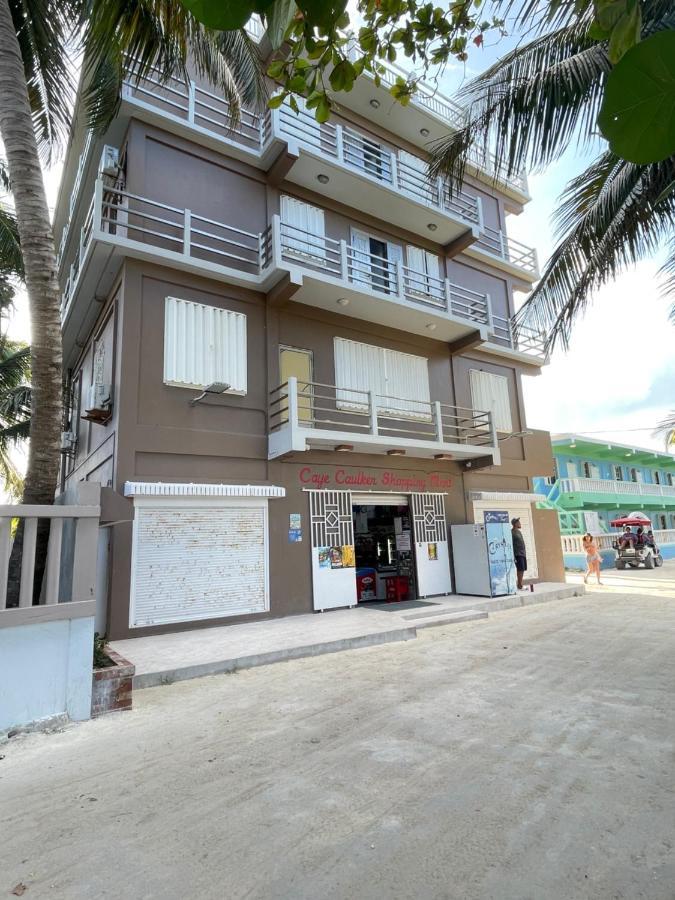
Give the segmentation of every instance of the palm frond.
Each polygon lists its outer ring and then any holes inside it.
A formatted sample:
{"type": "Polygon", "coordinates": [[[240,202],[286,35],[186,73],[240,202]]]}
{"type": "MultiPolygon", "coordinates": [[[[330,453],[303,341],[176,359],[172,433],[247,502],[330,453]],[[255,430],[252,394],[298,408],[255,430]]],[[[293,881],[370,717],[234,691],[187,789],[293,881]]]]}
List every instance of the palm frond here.
{"type": "Polygon", "coordinates": [[[85,109],[90,126],[99,131],[105,129],[116,113],[123,80],[128,71],[137,81],[155,71],[163,81],[172,77],[187,80],[189,64],[199,76],[210,82],[229,104],[233,122],[238,121],[242,102],[261,109],[266,96],[262,67],[255,45],[244,31],[221,33],[205,29],[177,0],[126,0],[113,4],[105,0],[89,0],[83,10],[82,26],[84,33],[83,43],[86,86],[84,93],[85,109]]]}
{"type": "Polygon", "coordinates": [[[659,423],[656,429],[653,433],[653,437],[663,437],[666,451],[671,449],[669,448],[675,448],[675,411],[671,411],[669,415],[659,423]]]}
{"type": "Polygon", "coordinates": [[[675,195],[655,203],[675,174],[675,158],[646,166],[640,166],[620,160],[608,151],[568,185],[556,216],[559,242],[547,264],[539,282],[517,315],[517,322],[547,334],[549,350],[559,341],[567,348],[574,319],[584,312],[595,290],[612,281],[626,267],[655,253],[672,232],[675,222],[675,195]]]}
{"type": "Polygon", "coordinates": [[[72,25],[70,0],[62,0],[56,3],[51,0],[8,0],[21,52],[36,136],[43,157],[48,160],[54,150],[63,146],[69,132],[74,96],[74,81],[73,68],[69,56],[69,42],[72,25]]]}
{"type": "Polygon", "coordinates": [[[20,245],[18,229],[16,218],[12,210],[0,203],[0,273],[16,277],[23,280],[24,274],[23,258],[20,245]]]}

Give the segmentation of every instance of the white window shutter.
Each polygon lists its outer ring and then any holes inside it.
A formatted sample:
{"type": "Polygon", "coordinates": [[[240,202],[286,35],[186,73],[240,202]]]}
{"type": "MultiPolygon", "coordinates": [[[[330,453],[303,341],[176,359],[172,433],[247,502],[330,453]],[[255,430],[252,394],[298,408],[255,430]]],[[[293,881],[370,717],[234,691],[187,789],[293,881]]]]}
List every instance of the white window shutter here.
{"type": "Polygon", "coordinates": [[[429,252],[425,252],[425,256],[426,272],[430,277],[440,279],[440,269],[439,258],[434,254],[429,252]]]}
{"type": "Polygon", "coordinates": [[[408,245],[406,251],[408,268],[419,273],[425,273],[425,251],[418,247],[412,245],[408,245]]]}
{"type": "Polygon", "coordinates": [[[487,411],[491,413],[495,427],[499,432],[512,432],[512,422],[508,381],[507,377],[479,370],[470,369],[470,381],[473,409],[480,411],[487,411]]]}
{"type": "Polygon", "coordinates": [[[282,195],[280,206],[283,244],[286,250],[304,256],[310,256],[324,261],[326,255],[325,232],[325,218],[323,209],[311,205],[287,195],[282,195]]]}
{"type": "Polygon", "coordinates": [[[368,399],[367,395],[370,390],[379,395],[386,391],[386,381],[381,349],[373,346],[340,338],[334,338],[334,347],[336,383],[337,388],[336,397],[339,407],[347,409],[363,409],[367,407],[368,399]]]}
{"type": "Polygon", "coordinates": [[[352,270],[350,274],[354,280],[363,283],[370,283],[372,275],[370,252],[370,239],[367,234],[352,227],[351,232],[351,245],[353,249],[353,257],[351,265],[352,270]]]}
{"type": "Polygon", "coordinates": [[[235,312],[167,296],[165,303],[164,383],[176,386],[201,388],[215,382],[229,383],[231,393],[245,395],[247,390],[247,354],[246,315],[235,312]]]}
{"type": "Polygon", "coordinates": [[[386,375],[387,394],[391,399],[387,401],[387,406],[400,412],[404,412],[413,417],[428,419],[430,414],[430,395],[427,359],[391,350],[384,350],[386,375]]]}

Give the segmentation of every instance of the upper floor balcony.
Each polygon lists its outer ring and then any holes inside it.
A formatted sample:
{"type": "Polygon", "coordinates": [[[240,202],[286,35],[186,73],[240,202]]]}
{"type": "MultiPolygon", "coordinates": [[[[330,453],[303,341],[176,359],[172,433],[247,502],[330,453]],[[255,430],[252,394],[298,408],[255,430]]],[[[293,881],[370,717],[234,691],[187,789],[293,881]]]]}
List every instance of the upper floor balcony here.
{"type": "Polygon", "coordinates": [[[557,483],[559,490],[558,504],[563,507],[572,508],[579,506],[601,506],[609,504],[619,507],[630,506],[634,509],[644,507],[675,508],[675,486],[639,482],[592,478],[575,477],[559,479],[557,483]]]}
{"type": "Polygon", "coordinates": [[[490,457],[496,466],[500,463],[498,439],[490,413],[453,406],[435,401],[401,399],[332,385],[301,381],[293,377],[271,392],[269,414],[269,458],[274,459],[289,453],[318,449],[401,456],[406,454],[417,458],[466,460],[490,457]]]}
{"type": "Polygon", "coordinates": [[[86,325],[85,319],[95,314],[89,299],[95,294],[107,293],[125,255],[269,293],[283,289],[284,298],[443,341],[463,347],[474,346],[537,368],[546,362],[543,336],[518,332],[512,320],[495,314],[490,296],[464,287],[413,264],[412,248],[407,248],[406,262],[369,251],[368,246],[326,237],[273,216],[270,225],[261,233],[249,232],[185,209],[176,208],[98,180],[80,232],[64,287],[62,311],[64,334],[74,336],[86,325]]]}

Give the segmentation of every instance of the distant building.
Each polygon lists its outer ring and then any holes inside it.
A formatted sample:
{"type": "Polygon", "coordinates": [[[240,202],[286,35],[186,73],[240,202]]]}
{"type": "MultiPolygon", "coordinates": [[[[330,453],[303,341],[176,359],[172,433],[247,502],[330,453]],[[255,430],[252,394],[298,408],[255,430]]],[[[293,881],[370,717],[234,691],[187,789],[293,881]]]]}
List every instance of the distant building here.
{"type": "Polygon", "coordinates": [[[587,531],[597,535],[608,534],[608,538],[602,540],[606,561],[611,561],[610,522],[621,515],[640,510],[649,517],[665,557],[675,557],[675,456],[668,453],[571,434],[552,435],[555,470],[555,476],[534,478],[536,492],[547,497],[539,506],[557,510],[566,566],[578,569],[580,547],[574,539],[587,531]]]}

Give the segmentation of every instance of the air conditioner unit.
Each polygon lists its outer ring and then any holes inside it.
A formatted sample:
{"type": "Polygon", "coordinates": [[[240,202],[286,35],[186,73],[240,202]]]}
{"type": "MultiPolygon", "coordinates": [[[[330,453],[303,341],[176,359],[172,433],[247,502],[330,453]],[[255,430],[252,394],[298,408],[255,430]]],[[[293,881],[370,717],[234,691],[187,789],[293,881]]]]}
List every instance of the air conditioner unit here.
{"type": "Polygon", "coordinates": [[[104,175],[113,178],[117,177],[119,170],[119,152],[118,148],[106,144],[103,149],[99,164],[98,172],[99,176],[104,175]]]}
{"type": "Polygon", "coordinates": [[[89,391],[88,402],[85,407],[85,411],[82,416],[83,419],[100,423],[108,420],[111,414],[112,400],[112,387],[108,384],[96,383],[90,386],[89,391]]]}

